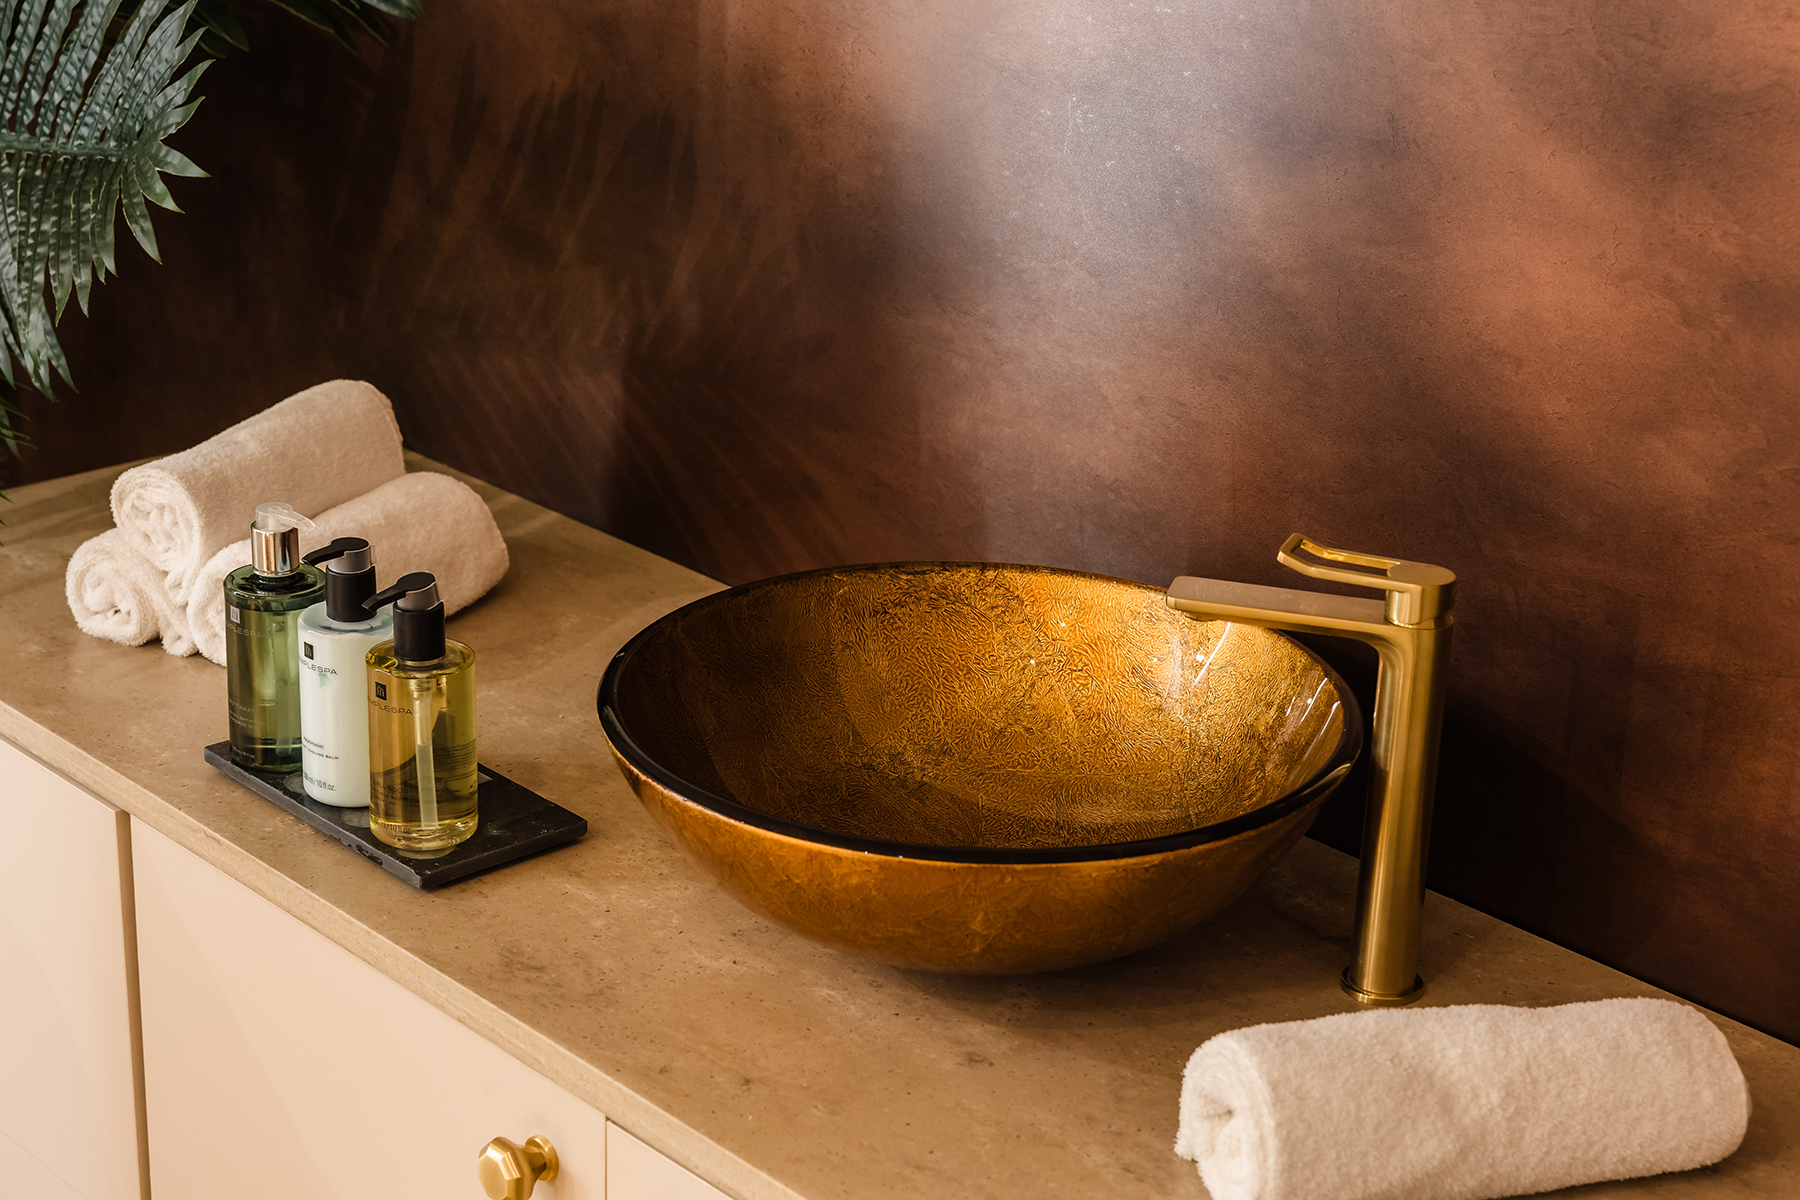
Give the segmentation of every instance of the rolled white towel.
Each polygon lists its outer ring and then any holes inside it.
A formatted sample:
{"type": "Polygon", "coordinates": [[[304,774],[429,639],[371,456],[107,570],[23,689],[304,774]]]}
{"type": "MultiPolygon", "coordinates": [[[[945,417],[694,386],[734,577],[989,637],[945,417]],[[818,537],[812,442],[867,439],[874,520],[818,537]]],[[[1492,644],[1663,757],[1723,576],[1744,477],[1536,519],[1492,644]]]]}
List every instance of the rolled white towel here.
{"type": "MultiPolygon", "coordinates": [[[[443,474],[421,472],[404,475],[315,517],[315,527],[301,534],[301,553],[308,553],[339,537],[358,536],[370,541],[382,586],[412,571],[428,571],[436,575],[447,615],[473,604],[504,576],[509,566],[509,553],[487,504],[466,484],[443,474]]],[[[224,577],[251,560],[248,538],[220,550],[202,569],[185,614],[197,650],[216,663],[224,664],[225,622],[224,577]]]]}
{"type": "Polygon", "coordinates": [[[152,564],[165,573],[170,600],[179,607],[188,603],[201,568],[223,547],[246,536],[257,503],[283,500],[302,513],[317,513],[355,498],[404,473],[400,433],[388,398],[366,382],[335,380],[303,391],[187,450],[126,471],[114,483],[110,499],[115,522],[152,564]]]}
{"type": "Polygon", "coordinates": [[[185,655],[194,652],[185,611],[171,603],[164,585],[164,577],[121,531],[115,527],[81,544],[70,558],[65,577],[66,599],[80,629],[86,634],[128,646],[138,646],[159,636],[172,654],[185,655]]]}
{"type": "Polygon", "coordinates": [[[1722,1034],[1702,1012],[1676,1002],[1654,999],[1613,999],[1540,1009],[1483,1005],[1365,1012],[1235,1030],[1210,1039],[1192,1055],[1183,1078],[1176,1154],[1198,1161],[1202,1181],[1216,1200],[1484,1200],[1704,1166],[1732,1154],[1744,1136],[1750,1105],[1743,1075],[1722,1034]]]}

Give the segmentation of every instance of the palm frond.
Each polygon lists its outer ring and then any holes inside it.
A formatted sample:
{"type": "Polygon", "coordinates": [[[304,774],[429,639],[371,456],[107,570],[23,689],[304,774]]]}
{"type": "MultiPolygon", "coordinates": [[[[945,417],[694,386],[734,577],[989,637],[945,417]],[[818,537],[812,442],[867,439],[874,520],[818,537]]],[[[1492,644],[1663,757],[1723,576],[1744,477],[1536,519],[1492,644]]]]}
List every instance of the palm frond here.
{"type": "MultiPolygon", "coordinates": [[[[192,91],[208,60],[175,77],[196,46],[212,56],[249,48],[249,37],[235,10],[242,0],[0,0],[0,446],[15,454],[27,443],[14,397],[18,388],[31,387],[51,397],[56,376],[74,386],[54,328],[72,295],[85,313],[93,284],[116,272],[115,229],[121,212],[133,237],[152,258],[161,261],[147,203],[179,211],[161,176],[206,174],[165,141],[192,116],[199,102],[192,91]]],[[[388,31],[384,16],[417,19],[421,0],[261,0],[357,49],[353,28],[385,43],[388,31]]]]}
{"type": "MultiPolygon", "coordinates": [[[[112,39],[107,36],[121,0],[12,0],[0,16],[0,344],[0,378],[52,394],[53,375],[71,381],[53,326],[72,293],[85,311],[92,283],[116,272],[113,229],[121,209],[135,238],[154,259],[158,255],[145,201],[176,210],[161,174],[199,176],[205,173],[164,141],[188,120],[199,102],[189,99],[206,60],[176,79],[176,73],[209,25],[185,32],[196,0],[171,8],[167,0],[143,0],[112,39]]],[[[15,450],[21,439],[10,406],[0,405],[0,442],[15,450]]]]}
{"type": "Polygon", "coordinates": [[[333,36],[347,48],[355,50],[355,43],[348,31],[330,12],[309,0],[267,0],[270,4],[287,12],[299,20],[333,36]]]}
{"type": "MultiPolygon", "coordinates": [[[[418,19],[421,15],[420,0],[259,0],[260,4],[278,9],[294,19],[331,37],[352,53],[359,53],[358,32],[385,46],[392,32],[386,18],[418,19]]],[[[250,10],[252,0],[197,0],[193,21],[202,29],[201,50],[218,58],[251,48],[248,32],[237,12],[250,10]]],[[[122,17],[139,0],[121,0],[122,17]]]]}
{"type": "Polygon", "coordinates": [[[224,52],[211,48],[214,43],[222,47],[249,50],[248,34],[234,11],[221,0],[198,0],[193,16],[194,21],[206,29],[201,42],[203,51],[216,54],[224,52]]]}
{"type": "Polygon", "coordinates": [[[366,5],[398,17],[415,20],[422,16],[422,9],[418,0],[362,0],[366,5]]]}
{"type": "Polygon", "coordinates": [[[336,5],[350,16],[359,26],[379,43],[385,45],[387,41],[387,30],[377,11],[369,5],[356,0],[335,0],[336,5]]]}

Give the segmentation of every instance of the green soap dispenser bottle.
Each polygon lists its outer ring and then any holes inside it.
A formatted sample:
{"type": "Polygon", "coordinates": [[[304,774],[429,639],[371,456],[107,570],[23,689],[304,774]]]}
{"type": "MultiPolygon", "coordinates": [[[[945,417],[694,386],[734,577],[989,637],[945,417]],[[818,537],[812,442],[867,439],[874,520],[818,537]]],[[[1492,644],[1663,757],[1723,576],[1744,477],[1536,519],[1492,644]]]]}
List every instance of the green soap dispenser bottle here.
{"type": "Polygon", "coordinates": [[[465,644],[445,638],[445,613],[433,574],[415,571],[364,602],[370,613],[393,602],[394,637],[375,645],[366,656],[369,710],[370,830],[381,841],[412,857],[439,857],[473,834],[477,824],[477,784],[474,652],[465,644]]]}
{"type": "Polygon", "coordinates": [[[230,756],[239,766],[288,774],[302,766],[297,622],[303,611],[323,598],[325,579],[318,569],[301,562],[298,533],[314,524],[285,503],[266,503],[258,506],[251,532],[252,563],[228,573],[223,585],[227,609],[226,652],[230,756]]]}

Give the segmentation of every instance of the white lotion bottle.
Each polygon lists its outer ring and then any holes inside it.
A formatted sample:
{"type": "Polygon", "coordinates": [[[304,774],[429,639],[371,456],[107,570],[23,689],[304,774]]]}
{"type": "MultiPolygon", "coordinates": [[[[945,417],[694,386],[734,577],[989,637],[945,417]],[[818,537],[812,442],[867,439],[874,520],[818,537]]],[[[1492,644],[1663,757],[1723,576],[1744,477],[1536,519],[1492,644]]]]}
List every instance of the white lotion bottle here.
{"type": "Polygon", "coordinates": [[[304,562],[323,566],[327,599],[306,609],[299,619],[300,712],[303,786],[308,797],[321,803],[346,808],[369,804],[369,733],[365,659],[371,647],[394,637],[391,608],[370,615],[363,603],[376,594],[375,569],[369,543],[363,538],[341,538],[305,556],[304,562]]]}

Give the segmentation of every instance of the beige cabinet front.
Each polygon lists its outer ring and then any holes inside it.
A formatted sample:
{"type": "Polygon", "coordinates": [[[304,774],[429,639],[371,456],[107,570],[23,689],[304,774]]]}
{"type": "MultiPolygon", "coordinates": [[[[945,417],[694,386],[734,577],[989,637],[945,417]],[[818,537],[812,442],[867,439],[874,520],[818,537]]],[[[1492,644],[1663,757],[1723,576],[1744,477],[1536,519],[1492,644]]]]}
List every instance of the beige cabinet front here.
{"type": "Polygon", "coordinates": [[[390,979],[142,823],[132,822],[151,1185],[158,1200],[481,1200],[476,1158],[490,1138],[545,1136],[559,1152],[561,1176],[534,1191],[534,1200],[602,1200],[606,1191],[606,1121],[601,1114],[390,979]]]}
{"type": "Polygon", "coordinates": [[[608,1123],[607,1193],[609,1200],[730,1200],[725,1194],[622,1129],[608,1123]]]}
{"type": "Polygon", "coordinates": [[[125,816],[10,744],[0,740],[0,1195],[49,1200],[141,1200],[140,1131],[134,1064],[129,896],[130,857],[125,816]]]}

